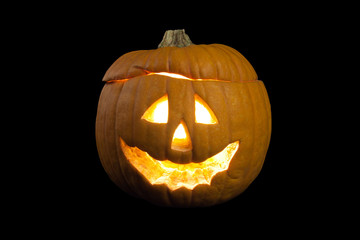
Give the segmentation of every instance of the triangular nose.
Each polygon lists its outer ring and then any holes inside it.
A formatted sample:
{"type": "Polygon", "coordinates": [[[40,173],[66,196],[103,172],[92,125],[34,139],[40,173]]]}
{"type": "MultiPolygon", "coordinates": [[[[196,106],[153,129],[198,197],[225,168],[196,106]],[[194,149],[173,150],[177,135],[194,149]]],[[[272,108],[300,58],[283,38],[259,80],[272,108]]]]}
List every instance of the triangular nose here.
{"type": "Polygon", "coordinates": [[[192,145],[189,133],[186,125],[183,119],[177,127],[173,135],[171,147],[171,149],[185,152],[185,151],[189,151],[192,149],[192,145]]]}

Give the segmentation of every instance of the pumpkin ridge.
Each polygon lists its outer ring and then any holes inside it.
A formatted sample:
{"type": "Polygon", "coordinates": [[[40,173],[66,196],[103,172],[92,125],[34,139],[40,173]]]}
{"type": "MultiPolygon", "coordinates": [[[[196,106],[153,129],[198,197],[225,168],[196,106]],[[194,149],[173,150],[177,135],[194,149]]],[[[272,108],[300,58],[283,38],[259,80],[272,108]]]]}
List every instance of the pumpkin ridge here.
{"type": "MultiPolygon", "coordinates": [[[[257,121],[256,118],[256,112],[255,114],[256,109],[254,105],[254,98],[253,94],[248,85],[246,85],[246,87],[249,93],[251,105],[252,119],[252,131],[253,139],[257,139],[255,138],[257,130],[255,126],[256,125],[255,122],[257,121]]],[[[251,142],[251,149],[250,153],[251,155],[251,159],[254,159],[255,151],[255,140],[254,140],[252,141],[251,142]]],[[[253,172],[247,172],[247,178],[249,175],[253,172]]]]}
{"type": "Polygon", "coordinates": [[[219,44],[213,44],[213,47],[218,50],[216,51],[222,52],[223,56],[230,62],[233,67],[230,69],[237,69],[237,74],[234,75],[233,71],[231,71],[232,75],[231,76],[232,81],[242,81],[243,71],[240,66],[234,63],[238,61],[230,54],[222,48],[220,47],[223,45],[219,44]],[[238,79],[238,76],[240,76],[241,78],[238,79]]]}
{"type": "Polygon", "coordinates": [[[149,61],[152,57],[152,56],[154,53],[155,52],[151,50],[150,49],[149,54],[145,62],[144,63],[143,67],[141,66],[137,66],[135,67],[142,68],[143,70],[147,70],[146,69],[149,63],[149,61]]]}
{"type": "MultiPolygon", "coordinates": [[[[229,126],[228,127],[228,142],[232,142],[232,139],[233,135],[232,137],[231,125],[231,121],[228,121],[229,126]]],[[[223,96],[226,96],[226,92],[224,86],[225,85],[221,85],[221,89],[222,89],[223,96]]],[[[226,106],[229,106],[229,101],[227,97],[224,97],[224,99],[226,106]]],[[[228,107],[227,107],[227,111],[226,111],[228,116],[229,116],[233,113],[230,112],[228,107]]]]}
{"type": "Polygon", "coordinates": [[[262,81],[258,81],[260,82],[260,86],[264,102],[264,105],[266,109],[266,116],[268,120],[268,140],[267,142],[269,146],[271,134],[271,108],[267,92],[263,82],[262,81]]]}
{"type": "Polygon", "coordinates": [[[246,81],[248,80],[246,75],[246,69],[244,69],[244,64],[241,60],[240,63],[241,64],[239,67],[239,64],[234,64],[238,62],[239,62],[238,57],[238,56],[230,52],[223,48],[223,45],[217,43],[216,48],[225,53],[230,60],[231,63],[237,71],[238,72],[237,74],[239,78],[234,80],[240,82],[246,81]]]}
{"type": "Polygon", "coordinates": [[[139,61],[141,55],[141,57],[147,52],[145,51],[146,52],[143,51],[141,52],[134,57],[133,61],[130,63],[129,64],[130,67],[128,67],[126,73],[125,72],[125,77],[128,78],[130,76],[129,71],[132,70],[133,66],[134,68],[134,64],[132,63],[139,61]]]}
{"type": "MultiPolygon", "coordinates": [[[[145,66],[146,66],[152,54],[153,54],[153,50],[149,50],[145,52],[148,54],[145,54],[146,59],[144,60],[143,60],[142,64],[138,64],[131,67],[134,68],[140,69],[146,73],[147,73],[145,66]],[[142,67],[143,66],[145,67],[142,67]]],[[[136,77],[140,75],[135,75],[137,76],[133,76],[136,77]]]]}
{"type": "MultiPolygon", "coordinates": [[[[199,47],[203,49],[203,51],[207,53],[211,60],[216,59],[210,52],[208,49],[205,45],[201,44],[202,45],[196,45],[199,47]]],[[[218,76],[219,75],[218,72],[219,70],[217,69],[219,69],[217,65],[217,64],[214,63],[214,61],[211,61],[211,63],[214,69],[214,65],[216,70],[215,73],[215,78],[213,79],[219,79],[218,76]]]]}
{"type": "MultiPolygon", "coordinates": [[[[244,69],[246,73],[247,77],[246,81],[256,80],[258,79],[257,75],[253,67],[247,59],[240,53],[236,50],[232,48],[225,45],[219,44],[218,43],[218,47],[219,47],[224,51],[228,52],[228,54],[233,56],[233,57],[241,59],[240,64],[241,62],[242,67],[239,69],[244,69]],[[250,76],[254,74],[254,78],[250,76]]],[[[237,66],[238,68],[241,66],[237,66]]]]}
{"type": "MultiPolygon", "coordinates": [[[[269,119],[271,119],[271,117],[267,114],[269,114],[267,110],[268,106],[267,107],[266,97],[264,95],[263,86],[260,82],[258,85],[258,87],[259,95],[261,96],[263,104],[263,109],[267,109],[265,111],[266,131],[266,135],[269,137],[266,139],[266,143],[269,144],[270,140],[269,138],[271,134],[269,126],[269,119]]],[[[267,151],[265,151],[263,156],[263,160],[261,164],[262,165],[265,159],[267,151]]]]}
{"type": "Polygon", "coordinates": [[[199,57],[196,56],[202,56],[203,53],[202,48],[199,48],[195,45],[196,48],[194,48],[194,53],[195,51],[194,56],[195,54],[194,58],[194,62],[195,62],[194,66],[196,66],[196,72],[199,77],[199,79],[203,78],[202,75],[203,75],[201,71],[202,68],[198,67],[200,66],[199,57]]]}
{"type": "MultiPolygon", "coordinates": [[[[254,136],[255,136],[254,132],[255,126],[255,119],[254,104],[250,89],[248,85],[249,84],[244,84],[244,88],[246,95],[246,97],[244,93],[244,98],[248,99],[250,103],[248,107],[248,112],[251,112],[251,114],[248,114],[249,120],[250,123],[251,121],[251,130],[249,135],[251,135],[251,137],[248,137],[246,142],[244,144],[248,145],[247,147],[247,151],[250,156],[249,155],[249,159],[253,159],[254,150],[255,142],[254,136]],[[248,144],[250,143],[251,145],[248,144]]],[[[243,176],[242,178],[244,179],[248,177],[249,171],[245,171],[243,176]]]]}
{"type": "MultiPolygon", "coordinates": [[[[223,62],[223,58],[222,57],[220,62],[218,54],[219,50],[214,47],[214,44],[209,44],[211,45],[203,45],[203,48],[205,48],[211,57],[212,59],[212,64],[216,66],[216,79],[220,79],[226,80],[231,82],[234,80],[230,79],[224,78],[221,76],[223,73],[223,72],[227,73],[227,71],[226,70],[222,70],[223,66],[222,62],[223,62]]],[[[227,64],[223,65],[227,68],[227,64]]]]}
{"type": "Polygon", "coordinates": [[[192,66],[194,65],[193,62],[193,56],[192,54],[188,52],[189,48],[184,48],[184,55],[186,55],[186,59],[188,63],[188,68],[189,76],[191,79],[195,79],[197,75],[196,75],[192,66]]]}
{"type": "Polygon", "coordinates": [[[230,47],[224,45],[224,47],[229,49],[229,51],[233,52],[234,56],[236,54],[240,56],[242,59],[243,63],[247,68],[249,70],[249,74],[254,75],[248,80],[258,80],[258,76],[254,68],[251,64],[245,57],[245,56],[236,50],[230,47]]]}
{"type": "MultiPolygon", "coordinates": [[[[134,99],[134,103],[138,102],[140,93],[139,89],[141,84],[140,85],[140,81],[138,81],[136,88],[135,95],[133,97],[134,99]]],[[[132,110],[132,121],[133,123],[135,118],[136,120],[136,116],[135,112],[136,114],[135,108],[136,110],[135,103],[134,106],[132,110]]],[[[132,124],[132,128],[131,132],[132,131],[131,135],[134,136],[135,136],[135,124],[132,124]]],[[[132,141],[134,141],[133,138],[135,137],[132,137],[132,141]]]]}
{"type": "MultiPolygon", "coordinates": [[[[125,185],[126,189],[132,194],[135,196],[139,195],[135,193],[132,189],[131,184],[130,185],[126,177],[123,176],[126,176],[125,169],[122,165],[121,163],[121,159],[122,151],[121,153],[119,144],[116,144],[117,162],[119,166],[121,172],[120,176],[121,174],[123,181],[119,184],[121,185],[125,185]]],[[[117,116],[116,112],[117,112],[119,100],[123,90],[124,85],[123,83],[120,91],[118,95],[114,110],[115,114],[115,116],[117,116]]],[[[115,143],[118,143],[119,140],[117,134],[114,134],[115,139],[115,143]]],[[[116,129],[117,121],[117,117],[115,117],[114,124],[114,129],[116,129]]]]}
{"type": "Polygon", "coordinates": [[[171,60],[172,60],[171,58],[172,48],[169,48],[169,49],[166,55],[166,61],[165,61],[167,65],[166,69],[168,70],[165,72],[171,72],[171,60]]]}
{"type": "MultiPolygon", "coordinates": [[[[265,131],[264,132],[267,137],[264,145],[263,143],[261,147],[265,146],[266,151],[260,151],[262,152],[261,157],[259,161],[257,161],[255,168],[259,170],[254,175],[254,171],[253,174],[252,179],[254,180],[260,172],[266,157],[267,151],[269,144],[271,132],[269,126],[269,119],[267,108],[269,107],[266,105],[266,101],[264,101],[263,102],[264,106],[260,109],[264,109],[265,110],[263,114],[267,117],[264,118],[265,124],[264,122],[265,127],[265,131]]],[[[265,99],[264,95],[263,94],[263,86],[261,81],[258,81],[260,82],[256,85],[257,87],[258,95],[260,95],[263,100],[265,99]]]]}
{"type": "MultiPolygon", "coordinates": [[[[122,165],[121,162],[122,157],[121,156],[123,155],[119,146],[119,144],[116,144],[117,160],[118,163],[120,168],[121,174],[123,176],[126,176],[125,169],[122,165]]],[[[124,83],[119,94],[117,98],[117,101],[115,105],[115,110],[114,108],[115,114],[114,129],[116,129],[118,119],[116,118],[117,114],[116,113],[118,108],[120,96],[121,96],[124,85],[124,83]]],[[[124,177],[124,181],[120,184],[125,184],[126,188],[128,189],[132,189],[131,184],[129,183],[127,178],[125,177],[124,177]]],[[[117,134],[115,134],[115,143],[119,142],[119,140],[117,134]]],[[[136,196],[138,195],[136,193],[132,193],[136,196]]],[[[132,190],[130,191],[133,192],[132,190]]]]}

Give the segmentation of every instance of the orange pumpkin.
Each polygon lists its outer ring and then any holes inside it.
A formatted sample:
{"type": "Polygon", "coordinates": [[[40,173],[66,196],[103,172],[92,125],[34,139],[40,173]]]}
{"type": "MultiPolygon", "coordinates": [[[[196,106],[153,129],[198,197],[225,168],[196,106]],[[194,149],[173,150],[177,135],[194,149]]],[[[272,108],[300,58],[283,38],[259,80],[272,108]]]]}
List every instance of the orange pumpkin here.
{"type": "Polygon", "coordinates": [[[101,162],[106,172],[114,183],[133,196],[143,198],[155,204],[168,206],[183,207],[210,206],[221,203],[235,197],[244,191],[260,172],[269,145],[271,129],[271,116],[269,100],[263,82],[257,79],[257,75],[249,62],[235,49],[221,44],[201,45],[193,44],[183,30],[167,31],[158,49],[129,52],[122,56],[109,68],[104,77],[105,84],[100,97],[96,122],[96,141],[101,162]]]}

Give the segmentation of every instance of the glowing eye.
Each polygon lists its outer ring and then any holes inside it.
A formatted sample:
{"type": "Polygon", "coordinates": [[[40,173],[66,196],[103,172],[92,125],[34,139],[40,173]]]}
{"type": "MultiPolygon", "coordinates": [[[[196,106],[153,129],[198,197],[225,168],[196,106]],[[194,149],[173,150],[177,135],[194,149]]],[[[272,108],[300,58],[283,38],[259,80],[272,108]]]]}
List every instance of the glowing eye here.
{"type": "Polygon", "coordinates": [[[195,96],[195,121],[196,123],[207,124],[215,124],[217,123],[217,119],[215,115],[208,105],[206,104],[204,100],[200,98],[196,93],[195,96]]]}
{"type": "Polygon", "coordinates": [[[145,112],[141,118],[142,119],[144,119],[149,122],[156,123],[167,123],[168,121],[168,96],[167,94],[165,95],[153,103],[145,112]]]}

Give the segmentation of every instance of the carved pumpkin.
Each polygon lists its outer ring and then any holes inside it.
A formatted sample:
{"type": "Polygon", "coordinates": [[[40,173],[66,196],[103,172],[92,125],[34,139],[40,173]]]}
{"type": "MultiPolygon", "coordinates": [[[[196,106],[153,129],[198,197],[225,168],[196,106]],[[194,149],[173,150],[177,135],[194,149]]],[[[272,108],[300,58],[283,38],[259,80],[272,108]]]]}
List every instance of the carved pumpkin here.
{"type": "Polygon", "coordinates": [[[271,124],[270,106],[266,90],[262,81],[258,80],[255,71],[248,61],[237,51],[227,46],[218,44],[204,45],[194,45],[183,30],[167,31],[158,49],[131,52],[122,56],[109,68],[104,77],[105,84],[100,97],[96,122],[96,141],[101,163],[112,181],[125,191],[133,196],[143,198],[155,204],[168,206],[185,207],[208,206],[221,203],[235,197],[244,191],[259,173],[263,164],[270,140],[271,124]]]}

